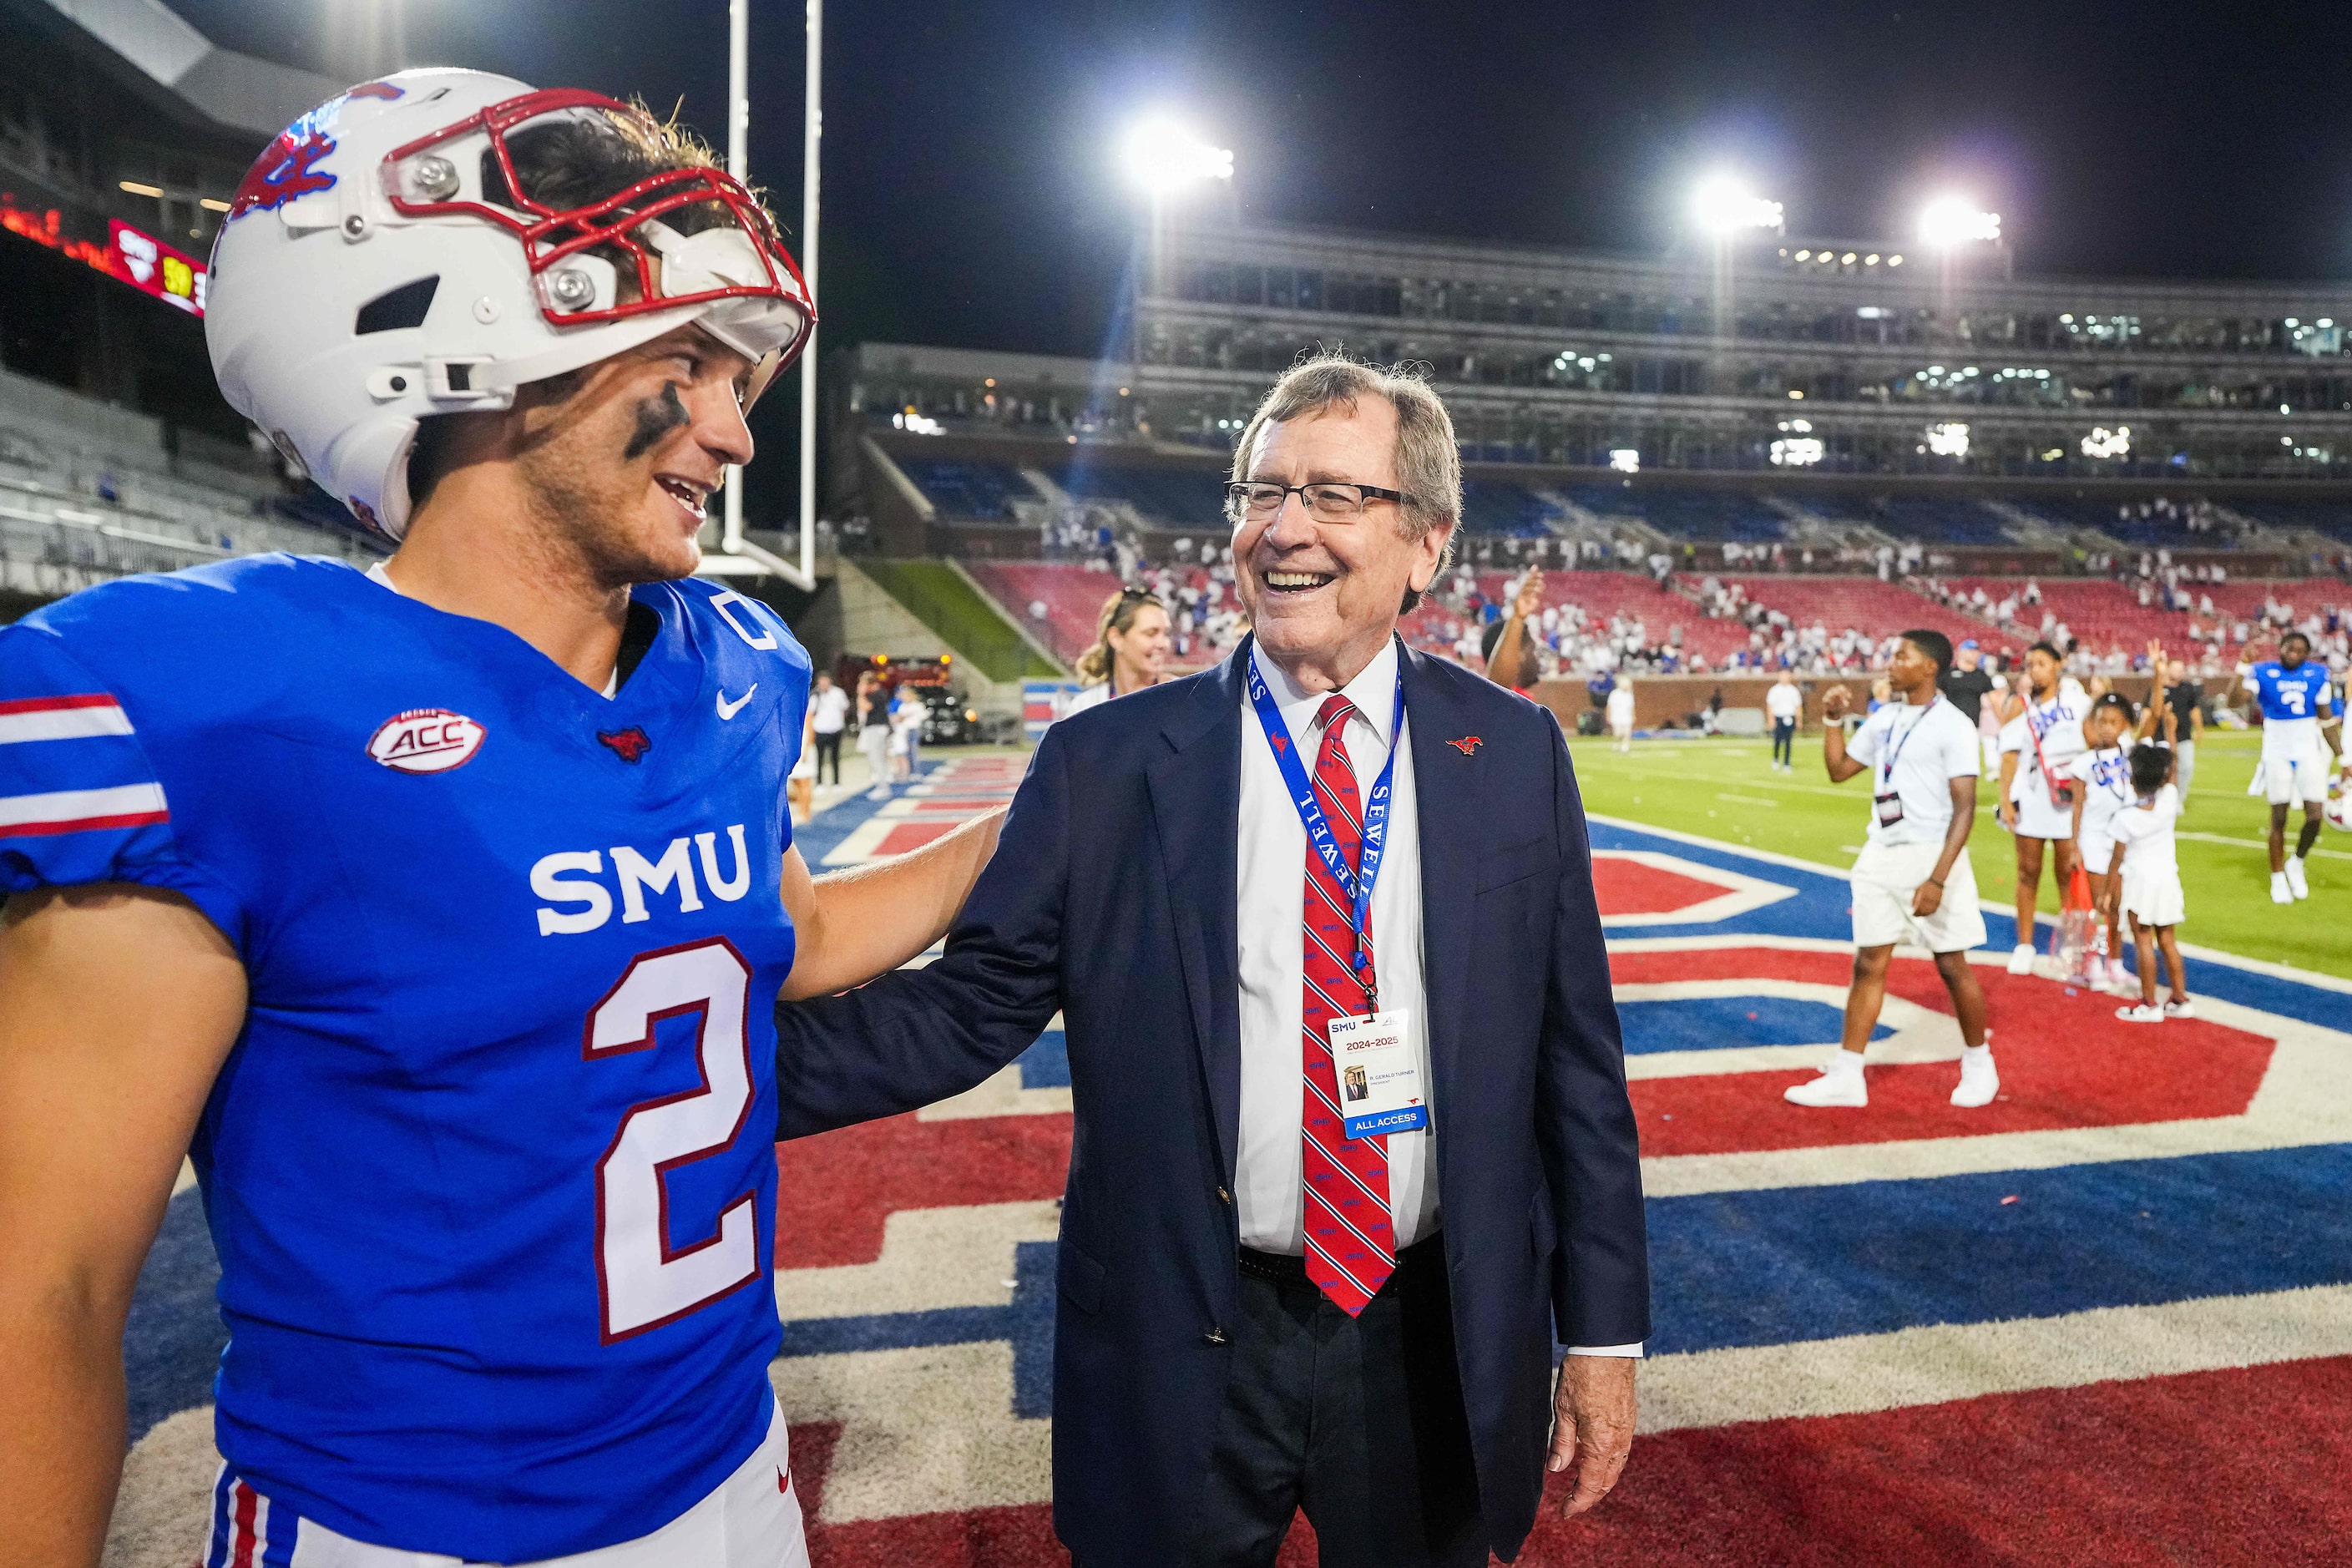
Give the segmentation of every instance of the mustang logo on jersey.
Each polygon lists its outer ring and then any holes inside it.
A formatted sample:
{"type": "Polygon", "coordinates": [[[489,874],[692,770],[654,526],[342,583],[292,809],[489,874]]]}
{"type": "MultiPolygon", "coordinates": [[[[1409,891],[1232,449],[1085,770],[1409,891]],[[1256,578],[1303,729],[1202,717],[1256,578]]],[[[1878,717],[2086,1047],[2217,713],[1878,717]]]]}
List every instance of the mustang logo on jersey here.
{"type": "Polygon", "coordinates": [[[366,745],[369,756],[384,766],[413,774],[448,772],[472,760],[488,733],[484,726],[467,717],[443,709],[417,709],[399,712],[378,728],[366,745]]]}
{"type": "Polygon", "coordinates": [[[633,764],[639,763],[651,749],[650,740],[642,727],[632,726],[616,731],[596,731],[596,739],[623,760],[633,764]]]}

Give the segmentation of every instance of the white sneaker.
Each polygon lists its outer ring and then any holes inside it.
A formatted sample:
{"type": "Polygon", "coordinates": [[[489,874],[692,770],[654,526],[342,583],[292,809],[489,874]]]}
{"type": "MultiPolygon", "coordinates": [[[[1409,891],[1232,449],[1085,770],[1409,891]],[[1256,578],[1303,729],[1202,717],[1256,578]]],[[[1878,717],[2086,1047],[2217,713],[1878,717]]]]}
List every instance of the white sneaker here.
{"type": "Polygon", "coordinates": [[[2168,1016],[2168,1009],[2143,1002],[2117,1008],[2115,1015],[2119,1020],[2136,1023],[2163,1023],[2168,1016]]]}
{"type": "Polygon", "coordinates": [[[2290,904],[2296,900],[2285,873],[2280,872],[2272,875],[2270,893],[2272,901],[2276,904],[2290,904]]]}
{"type": "Polygon", "coordinates": [[[1866,1085],[1859,1057],[1841,1049],[1839,1058],[1853,1057],[1853,1066],[1834,1059],[1821,1069],[1820,1077],[1810,1082],[1791,1086],[1784,1090],[1784,1098],[1792,1104],[1809,1107],[1865,1108],[1868,1102],[1866,1085]]]}
{"type": "Polygon", "coordinates": [[[2178,1001],[2168,1001],[2163,1004],[2162,1010],[2167,1018],[2194,1018],[2196,1015],[2193,999],[2184,999],[2178,1001]]]}
{"type": "Polygon", "coordinates": [[[2000,1080],[1988,1047],[1973,1052],[1963,1049],[1960,1080],[1950,1095],[1950,1103],[1956,1107],[1972,1109],[1985,1107],[1997,1097],[2000,1080]]]}
{"type": "Polygon", "coordinates": [[[2304,858],[2298,856],[2286,858],[2284,875],[2287,885],[2294,899],[2305,900],[2310,896],[2304,858]]]}
{"type": "Polygon", "coordinates": [[[2120,958],[2110,958],[2107,962],[2107,975],[2109,986],[2119,991],[2137,990],[2137,979],[2127,970],[2120,958]]]}
{"type": "Polygon", "coordinates": [[[2011,975],[2025,975],[2032,973],[2036,955],[2036,949],[2030,943],[2020,943],[2013,947],[2007,964],[2007,973],[2011,975]]]}

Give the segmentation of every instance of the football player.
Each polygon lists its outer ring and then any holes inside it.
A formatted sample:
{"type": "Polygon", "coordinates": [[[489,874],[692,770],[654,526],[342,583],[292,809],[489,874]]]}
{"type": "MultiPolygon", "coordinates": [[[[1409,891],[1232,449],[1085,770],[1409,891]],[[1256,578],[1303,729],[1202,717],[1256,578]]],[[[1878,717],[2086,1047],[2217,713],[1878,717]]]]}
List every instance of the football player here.
{"type": "Polygon", "coordinates": [[[2271,807],[2268,843],[2272,901],[2285,905],[2310,896],[2305,860],[2319,837],[2336,757],[2341,754],[2340,715],[2335,711],[2331,682],[2326,668],[2310,657],[2312,642],[2302,631],[2288,631],[2280,641],[2278,659],[2239,666],[2225,701],[2242,681],[2251,683],[2263,719],[2257,785],[2271,807]],[[2299,803],[2305,814],[2292,857],[2285,850],[2285,826],[2291,806],[2299,803]]]}
{"type": "Polygon", "coordinates": [[[186,1151],[203,1189],[230,1339],[215,1383],[219,1474],[207,1563],[804,1564],[807,1559],[768,1365],[780,1338],[772,1285],[775,1003],[854,985],[917,954],[942,931],[994,841],[991,818],[855,879],[814,880],[793,843],[783,785],[802,741],[810,661],[770,608],[694,577],[707,499],[752,451],[744,408],[809,338],[812,303],[765,211],[680,132],[596,95],[438,68],[357,86],[281,134],[238,189],[215,248],[206,333],[224,394],[398,552],[366,573],[336,561],[271,554],[91,588],[0,632],[0,1488],[16,1500],[0,1564],[97,1564],[123,1450],[122,1330],[134,1283],[186,1151]]]}

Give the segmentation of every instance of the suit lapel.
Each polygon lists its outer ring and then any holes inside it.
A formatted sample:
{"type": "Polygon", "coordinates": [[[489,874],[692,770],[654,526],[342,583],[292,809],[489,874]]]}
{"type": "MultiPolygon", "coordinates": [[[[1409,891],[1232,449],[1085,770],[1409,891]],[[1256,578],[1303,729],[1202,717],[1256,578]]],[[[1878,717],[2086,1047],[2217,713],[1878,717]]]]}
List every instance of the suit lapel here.
{"type": "Polygon", "coordinates": [[[1162,727],[1169,750],[1147,767],[1147,778],[1171,900],[1180,961],[1219,1143],[1220,1167],[1230,1184],[1237,1158],[1240,1047],[1238,1012],[1237,861],[1243,661],[1251,655],[1247,638],[1220,670],[1194,682],[1194,700],[1162,727]]]}
{"type": "MultiPolygon", "coordinates": [[[[1461,1104],[1460,1087],[1476,875],[1477,826],[1482,819],[1480,757],[1474,752],[1466,755],[1446,742],[1465,731],[1463,717],[1422,653],[1401,647],[1414,781],[1423,900],[1423,978],[1432,1065],[1432,1104],[1441,1121],[1447,1106],[1461,1104]]],[[[1442,1162],[1450,1141],[1441,1138],[1437,1145],[1442,1162]]]]}

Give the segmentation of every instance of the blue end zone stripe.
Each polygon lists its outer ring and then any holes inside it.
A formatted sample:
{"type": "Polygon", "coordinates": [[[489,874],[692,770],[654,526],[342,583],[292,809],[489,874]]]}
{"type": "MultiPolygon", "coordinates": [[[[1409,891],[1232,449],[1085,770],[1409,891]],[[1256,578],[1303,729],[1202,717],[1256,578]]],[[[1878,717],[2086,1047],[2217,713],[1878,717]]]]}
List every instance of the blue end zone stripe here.
{"type": "Polygon", "coordinates": [[[1766,1190],[1652,1200],[1647,1206],[1658,1328],[1649,1344],[1658,1353],[1808,1341],[1941,1323],[1983,1322],[2352,1281],[2352,1144],[1843,1185],[1766,1190]]]}
{"type": "MultiPolygon", "coordinates": [[[[1826,1003],[1760,995],[1682,998],[1665,1001],[1619,1002],[1618,1009],[1626,1055],[1785,1045],[1836,1045],[1842,1037],[1843,1009],[1826,1003]]],[[[1895,1031],[1882,1023],[1874,1027],[1872,1040],[1888,1038],[1895,1031]]]]}

